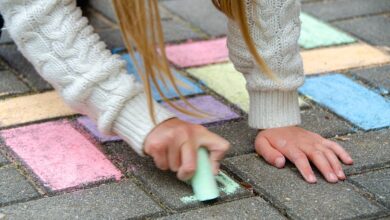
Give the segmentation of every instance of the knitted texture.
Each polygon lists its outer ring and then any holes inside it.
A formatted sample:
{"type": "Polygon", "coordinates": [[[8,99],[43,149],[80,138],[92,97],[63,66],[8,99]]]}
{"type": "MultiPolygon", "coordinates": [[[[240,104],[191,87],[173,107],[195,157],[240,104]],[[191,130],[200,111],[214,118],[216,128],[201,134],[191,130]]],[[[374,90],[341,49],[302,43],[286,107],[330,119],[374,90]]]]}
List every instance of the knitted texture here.
{"type": "Polygon", "coordinates": [[[245,0],[250,34],[255,44],[256,49],[279,80],[278,82],[272,80],[267,77],[253,59],[247,48],[237,24],[231,20],[228,21],[228,39],[229,57],[237,70],[243,74],[246,80],[246,85],[250,98],[250,108],[248,120],[251,127],[262,129],[295,125],[301,123],[298,99],[297,89],[304,81],[303,63],[299,51],[298,39],[300,34],[301,22],[299,18],[301,4],[299,0],[245,0]]]}
{"type": "MultiPolygon", "coordinates": [[[[127,74],[124,61],[117,55],[112,55],[89,24],[87,18],[82,17],[82,12],[76,5],[76,1],[72,0],[0,0],[0,10],[4,17],[7,29],[23,55],[29,60],[40,75],[52,85],[70,107],[79,113],[87,115],[97,123],[99,131],[108,135],[116,134],[122,137],[138,154],[143,155],[143,143],[148,133],[155,127],[147,113],[147,103],[142,84],[135,81],[134,76],[127,74]]],[[[157,123],[176,116],[154,101],[157,123]]]]}

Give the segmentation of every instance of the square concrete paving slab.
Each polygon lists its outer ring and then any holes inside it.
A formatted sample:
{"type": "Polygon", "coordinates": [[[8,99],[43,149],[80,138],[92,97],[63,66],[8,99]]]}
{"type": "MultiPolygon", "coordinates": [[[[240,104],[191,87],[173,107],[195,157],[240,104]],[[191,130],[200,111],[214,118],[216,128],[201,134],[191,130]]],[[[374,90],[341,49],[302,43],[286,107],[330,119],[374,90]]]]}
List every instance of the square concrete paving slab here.
{"type": "Polygon", "coordinates": [[[364,130],[379,129],[379,128],[390,127],[390,102],[378,94],[343,75],[339,74],[330,74],[325,76],[311,77],[306,79],[304,85],[298,89],[299,92],[316,102],[322,105],[364,130]]]}
{"type": "Polygon", "coordinates": [[[105,16],[109,18],[112,22],[116,22],[117,20],[117,18],[115,12],[113,8],[112,1],[108,0],[94,0],[92,1],[88,1],[89,5],[93,8],[101,13],[105,16]]]}
{"type": "Polygon", "coordinates": [[[369,169],[385,167],[390,165],[390,129],[382,130],[369,132],[365,133],[361,132],[347,136],[346,135],[347,141],[334,140],[343,146],[350,154],[354,161],[354,164],[351,166],[343,166],[346,173],[352,174],[361,172],[369,169]]]}
{"type": "Polygon", "coordinates": [[[117,28],[111,28],[109,29],[105,29],[99,30],[96,32],[100,37],[102,41],[106,44],[108,49],[112,50],[116,49],[120,49],[125,48],[125,45],[122,39],[121,33],[119,29],[117,28]]]}
{"type": "Polygon", "coordinates": [[[354,190],[352,186],[344,182],[340,182],[336,184],[332,184],[325,182],[322,178],[318,178],[317,184],[309,184],[304,181],[300,174],[288,168],[280,169],[275,168],[267,164],[261,159],[253,154],[236,157],[227,159],[223,162],[229,169],[237,174],[244,180],[252,184],[257,191],[268,198],[272,203],[285,211],[289,217],[296,219],[348,219],[378,215],[382,214],[386,211],[381,207],[362,196],[354,190]]]}
{"type": "Polygon", "coordinates": [[[9,163],[9,162],[0,152],[0,167],[4,165],[9,163]]]}
{"type": "Polygon", "coordinates": [[[11,72],[7,70],[3,71],[0,70],[0,96],[7,95],[11,95],[23,93],[30,91],[30,89],[20,80],[11,72]]]}
{"type": "Polygon", "coordinates": [[[41,91],[45,90],[52,89],[52,86],[39,75],[34,68],[29,62],[17,49],[16,45],[12,44],[7,44],[3,45],[0,45],[0,56],[4,61],[6,63],[19,74],[23,78],[27,81],[28,85],[37,90],[41,91]]]}
{"type": "Polygon", "coordinates": [[[211,1],[207,0],[199,0],[195,1],[191,0],[172,0],[160,2],[164,6],[172,12],[172,13],[176,14],[185,20],[193,24],[194,26],[199,28],[208,34],[212,36],[219,36],[226,35],[227,31],[227,18],[220,12],[215,8],[211,1]]]}
{"type": "Polygon", "coordinates": [[[362,0],[337,0],[335,1],[319,1],[306,4],[302,4],[302,10],[315,16],[323,20],[328,21],[332,21],[349,18],[360,16],[365,16],[373,14],[383,13],[389,11],[390,11],[390,2],[387,0],[376,0],[372,1],[362,0]]]}
{"type": "MultiPolygon", "coordinates": [[[[365,17],[335,22],[333,24],[344,30],[365,41],[375,45],[382,46],[390,46],[390,19],[389,15],[376,15],[378,16],[365,17]]],[[[390,4],[388,1],[387,4],[390,4]]]]}
{"type": "Polygon", "coordinates": [[[0,100],[0,128],[30,122],[53,118],[68,116],[78,114],[68,107],[61,98],[56,91],[51,91],[53,92],[48,92],[31,95],[17,97],[4,100],[0,100]]]}
{"type": "Polygon", "coordinates": [[[0,208],[0,212],[4,215],[6,219],[68,219],[89,219],[93,220],[98,219],[119,219],[142,218],[154,215],[159,215],[164,211],[139,188],[132,182],[126,180],[116,184],[112,184],[102,185],[98,187],[74,192],[27,202],[0,208]]]}
{"type": "Polygon", "coordinates": [[[83,15],[87,17],[89,21],[89,24],[93,26],[95,30],[99,30],[106,29],[113,27],[114,23],[113,23],[110,21],[104,16],[103,15],[92,8],[87,8],[83,11],[83,15]]]}
{"type": "Polygon", "coordinates": [[[5,130],[0,131],[0,134],[4,140],[4,144],[8,147],[28,170],[32,171],[42,185],[50,191],[54,192],[64,190],[79,188],[89,184],[113,180],[119,180],[123,174],[111,163],[99,149],[77,130],[71,126],[70,122],[66,120],[53,121],[5,130]]]}
{"type": "Polygon", "coordinates": [[[80,124],[90,132],[98,141],[102,143],[112,141],[117,141],[122,139],[118,136],[110,136],[102,134],[98,129],[96,123],[86,116],[82,116],[77,118],[77,122],[80,124]]]}
{"type": "Polygon", "coordinates": [[[277,220],[282,220],[286,218],[280,214],[277,210],[269,205],[269,204],[259,197],[252,197],[254,198],[243,199],[217,205],[200,209],[190,211],[165,217],[159,220],[178,219],[190,219],[194,220],[213,219],[223,220],[230,219],[255,219],[264,220],[268,219],[277,220]]]}
{"type": "Polygon", "coordinates": [[[380,93],[386,95],[390,93],[390,65],[386,65],[378,67],[363,69],[348,71],[351,73],[356,76],[357,76],[372,85],[376,87],[380,93]]]}
{"type": "MultiPolygon", "coordinates": [[[[106,143],[104,146],[106,153],[113,162],[127,174],[136,176],[142,183],[146,190],[157,196],[161,201],[169,207],[175,210],[181,210],[189,208],[204,206],[204,204],[196,200],[193,194],[191,186],[177,179],[175,173],[166,171],[166,172],[160,170],[155,166],[153,161],[151,158],[138,156],[135,152],[131,150],[127,143],[121,142],[117,142],[115,143],[106,143]]],[[[229,177],[225,176],[220,176],[222,180],[220,183],[221,198],[218,198],[218,202],[221,202],[239,197],[246,197],[250,195],[250,193],[229,177]]]]}
{"type": "Polygon", "coordinates": [[[5,167],[0,167],[0,207],[12,203],[17,202],[21,202],[38,197],[39,195],[30,183],[14,168],[10,166],[5,167]]]}
{"type": "Polygon", "coordinates": [[[350,177],[350,181],[356,185],[360,187],[362,187],[368,191],[374,194],[377,200],[383,204],[388,208],[390,208],[390,169],[382,169],[384,170],[380,170],[366,173],[350,177]]]}
{"type": "MultiPolygon", "coordinates": [[[[230,108],[211,96],[207,95],[208,96],[197,96],[192,98],[188,98],[188,102],[203,111],[214,115],[207,118],[198,118],[191,116],[186,115],[174,109],[166,103],[162,101],[162,105],[169,110],[174,113],[182,120],[193,123],[198,124],[205,124],[224,121],[233,119],[237,119],[241,116],[235,112],[230,108]]],[[[181,101],[174,101],[174,104],[183,107],[190,111],[194,111],[188,107],[184,102],[180,100],[181,101]]]]}

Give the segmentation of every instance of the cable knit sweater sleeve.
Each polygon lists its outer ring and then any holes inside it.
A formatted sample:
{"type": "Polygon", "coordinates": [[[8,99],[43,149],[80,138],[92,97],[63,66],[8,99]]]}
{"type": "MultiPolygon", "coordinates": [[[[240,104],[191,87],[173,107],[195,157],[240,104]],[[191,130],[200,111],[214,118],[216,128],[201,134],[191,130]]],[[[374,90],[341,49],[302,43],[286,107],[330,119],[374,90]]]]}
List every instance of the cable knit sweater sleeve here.
{"type": "Polygon", "coordinates": [[[250,127],[262,129],[280,127],[299,124],[301,121],[298,100],[297,87],[303,84],[304,80],[303,67],[302,60],[299,51],[298,39],[300,34],[301,23],[299,18],[300,8],[300,4],[299,0],[246,0],[247,14],[251,36],[255,43],[256,48],[272,71],[276,74],[280,81],[278,84],[265,76],[252,58],[252,56],[247,49],[239,28],[231,19],[228,23],[228,40],[229,56],[235,67],[239,71],[243,74],[246,80],[246,87],[248,91],[250,99],[250,105],[248,122],[250,127]]]}
{"type": "MultiPolygon", "coordinates": [[[[39,74],[53,86],[67,104],[79,113],[85,114],[97,122],[98,128],[103,134],[116,134],[123,138],[138,153],[143,156],[143,143],[147,135],[154,127],[147,110],[146,97],[141,83],[136,82],[134,76],[127,74],[124,62],[116,55],[112,55],[104,43],[99,40],[99,36],[94,33],[86,18],[82,16],[81,10],[77,7],[75,0],[0,0],[0,10],[5,20],[6,27],[21,52],[33,65],[39,74]]],[[[157,121],[158,123],[176,116],[154,101],[157,121]]]]}

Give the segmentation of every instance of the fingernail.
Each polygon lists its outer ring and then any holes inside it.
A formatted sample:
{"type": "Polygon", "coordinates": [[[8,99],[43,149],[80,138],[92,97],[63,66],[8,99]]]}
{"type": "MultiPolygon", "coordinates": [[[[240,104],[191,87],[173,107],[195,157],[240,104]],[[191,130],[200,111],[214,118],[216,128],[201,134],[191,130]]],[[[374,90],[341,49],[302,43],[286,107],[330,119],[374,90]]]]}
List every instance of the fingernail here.
{"type": "Polygon", "coordinates": [[[342,178],[345,178],[345,176],[344,172],[340,170],[339,172],[338,170],[338,176],[342,178]]]}
{"type": "Polygon", "coordinates": [[[336,174],[331,173],[329,175],[328,173],[328,178],[332,181],[336,181],[339,179],[334,175],[336,174]]]}
{"type": "Polygon", "coordinates": [[[316,179],[314,175],[309,175],[308,177],[308,181],[312,183],[316,182],[316,179]]]}
{"type": "Polygon", "coordinates": [[[280,157],[275,160],[275,165],[279,168],[283,167],[285,162],[285,159],[282,157],[280,157]]]}

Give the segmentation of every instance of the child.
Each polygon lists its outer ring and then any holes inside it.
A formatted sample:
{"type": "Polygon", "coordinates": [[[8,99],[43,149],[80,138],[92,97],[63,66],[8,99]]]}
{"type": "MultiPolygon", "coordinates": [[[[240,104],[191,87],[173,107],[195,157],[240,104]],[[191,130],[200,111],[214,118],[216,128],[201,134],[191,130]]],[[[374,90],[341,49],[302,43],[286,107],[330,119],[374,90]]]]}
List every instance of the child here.
{"type": "MultiPolygon", "coordinates": [[[[169,169],[177,173],[177,177],[183,181],[192,177],[196,166],[196,149],[200,146],[208,147],[215,174],[219,168],[219,164],[230,144],[223,138],[209,131],[205,127],[181,121],[151,98],[149,81],[158,78],[164,81],[168,78],[172,85],[176,85],[166,61],[158,13],[157,0],[113,0],[128,51],[133,55],[135,47],[144,64],[143,68],[138,68],[144,84],[136,82],[133,75],[127,74],[124,62],[116,55],[112,55],[82,15],[74,0],[0,0],[0,11],[4,18],[7,29],[21,52],[34,66],[40,75],[50,83],[58,91],[65,102],[76,111],[95,120],[100,131],[105,134],[116,134],[123,138],[138,154],[152,156],[157,167],[163,170],[169,169]]],[[[212,0],[216,7],[229,17],[228,28],[228,40],[229,56],[236,69],[244,74],[250,99],[250,106],[248,123],[253,128],[260,129],[254,144],[257,152],[269,163],[279,168],[284,167],[286,158],[296,165],[306,181],[310,183],[317,182],[310,165],[309,160],[318,168],[327,181],[334,182],[345,179],[339,159],[346,164],[352,164],[352,159],[341,146],[316,134],[296,126],[300,123],[300,116],[297,89],[304,81],[303,67],[297,42],[300,34],[300,2],[296,0],[212,0]]],[[[189,114],[199,115],[175,106],[164,98],[171,106],[189,114]]]]}

